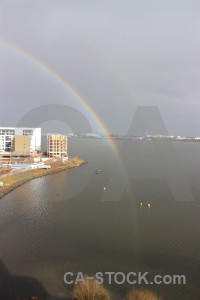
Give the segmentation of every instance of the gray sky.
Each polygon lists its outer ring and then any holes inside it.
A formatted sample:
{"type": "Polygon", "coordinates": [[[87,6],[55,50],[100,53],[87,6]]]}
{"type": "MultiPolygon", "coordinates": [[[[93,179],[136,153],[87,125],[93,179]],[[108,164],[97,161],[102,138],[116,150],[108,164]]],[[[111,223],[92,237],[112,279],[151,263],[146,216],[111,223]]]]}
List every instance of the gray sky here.
{"type": "MultiPolygon", "coordinates": [[[[193,135],[200,135],[200,21],[200,0],[170,0],[166,1],[156,0],[78,0],[64,1],[50,0],[46,1],[30,0],[0,0],[0,38],[7,41],[29,53],[52,68],[77,90],[95,111],[111,133],[125,134],[132,120],[137,105],[156,105],[159,109],[170,134],[193,135]]],[[[0,42],[0,97],[1,101],[0,116],[0,126],[15,126],[23,116],[32,109],[47,104],[65,104],[73,107],[85,113],[80,104],[49,75],[29,60],[4,46],[0,42]]],[[[52,122],[53,126],[60,126],[60,123],[52,122]]]]}

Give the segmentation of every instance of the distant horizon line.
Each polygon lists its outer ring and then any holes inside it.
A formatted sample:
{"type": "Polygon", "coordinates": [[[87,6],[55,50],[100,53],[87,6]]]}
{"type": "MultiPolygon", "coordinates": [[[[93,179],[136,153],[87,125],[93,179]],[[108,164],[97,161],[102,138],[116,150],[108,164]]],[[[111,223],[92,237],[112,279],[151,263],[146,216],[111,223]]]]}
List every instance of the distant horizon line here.
{"type": "MultiPolygon", "coordinates": [[[[200,138],[200,136],[194,136],[174,135],[169,135],[155,134],[137,135],[128,135],[112,133],[109,133],[109,137],[139,137],[137,138],[142,137],[140,138],[145,137],[163,137],[180,138],[200,138]]],[[[94,132],[83,134],[65,133],[53,132],[55,133],[45,133],[41,135],[57,134],[60,135],[58,134],[73,136],[78,136],[95,137],[106,137],[108,136],[101,133],[94,133],[94,132]]]]}
{"type": "MultiPolygon", "coordinates": [[[[90,132],[83,134],[75,134],[72,132],[65,133],[57,132],[49,132],[47,133],[41,133],[41,135],[56,134],[64,135],[79,136],[99,136],[104,137],[108,136],[117,137],[169,137],[192,138],[196,138],[200,137],[200,136],[188,135],[182,135],[178,134],[174,135],[175,134],[167,135],[163,135],[158,133],[156,134],[137,135],[131,135],[115,133],[108,133],[107,135],[103,133],[94,132],[90,132]]],[[[11,129],[18,128],[37,129],[42,129],[41,127],[37,127],[21,126],[20,127],[16,126],[0,126],[0,129],[11,129]]]]}

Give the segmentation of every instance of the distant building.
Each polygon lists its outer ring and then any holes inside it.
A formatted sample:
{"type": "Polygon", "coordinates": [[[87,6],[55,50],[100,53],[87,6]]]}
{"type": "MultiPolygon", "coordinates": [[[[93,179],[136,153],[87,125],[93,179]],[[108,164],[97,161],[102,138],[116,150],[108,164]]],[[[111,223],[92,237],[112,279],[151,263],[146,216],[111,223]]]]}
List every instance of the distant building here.
{"type": "Polygon", "coordinates": [[[41,128],[34,128],[4,127],[0,127],[0,153],[13,152],[13,151],[20,152],[24,152],[24,148],[27,152],[33,153],[31,152],[40,151],[41,149],[41,128]],[[22,150],[23,151],[18,151],[18,150],[22,150]]]}
{"type": "Polygon", "coordinates": [[[67,142],[68,140],[66,135],[56,134],[47,134],[47,155],[50,157],[66,157],[68,156],[67,149],[67,142]]]}

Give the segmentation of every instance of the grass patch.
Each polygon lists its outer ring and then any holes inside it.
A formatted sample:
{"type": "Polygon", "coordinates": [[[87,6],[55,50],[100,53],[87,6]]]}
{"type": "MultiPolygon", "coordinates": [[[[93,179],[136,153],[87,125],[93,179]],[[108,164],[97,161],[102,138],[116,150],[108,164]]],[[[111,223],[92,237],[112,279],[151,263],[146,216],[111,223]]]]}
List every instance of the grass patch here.
{"type": "Polygon", "coordinates": [[[133,289],[129,292],[125,298],[125,300],[162,300],[162,298],[158,296],[155,292],[151,291],[150,290],[141,288],[142,289],[133,289]]]}
{"type": "Polygon", "coordinates": [[[8,193],[17,187],[33,179],[63,171],[63,170],[72,168],[77,167],[86,163],[86,162],[78,157],[74,157],[68,161],[62,162],[56,162],[51,164],[51,168],[49,169],[36,169],[25,171],[19,172],[9,175],[4,178],[0,178],[0,181],[3,181],[4,185],[0,188],[0,198],[1,198],[8,193]]]}
{"type": "Polygon", "coordinates": [[[87,276],[84,276],[85,284],[84,284],[81,282],[74,286],[72,294],[73,298],[73,300],[110,300],[111,298],[109,292],[102,286],[104,285],[97,284],[95,279],[91,280],[89,280],[88,281],[87,276]]]}

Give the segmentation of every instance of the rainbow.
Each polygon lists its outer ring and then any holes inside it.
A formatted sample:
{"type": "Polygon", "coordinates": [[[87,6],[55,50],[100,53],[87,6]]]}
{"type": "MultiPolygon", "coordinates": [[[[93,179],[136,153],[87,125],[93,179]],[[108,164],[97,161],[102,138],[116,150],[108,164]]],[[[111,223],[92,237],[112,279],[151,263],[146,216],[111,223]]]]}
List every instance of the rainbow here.
{"type": "Polygon", "coordinates": [[[116,145],[115,144],[114,139],[111,138],[108,131],[103,123],[92,107],[88,104],[78,92],[64,79],[54,70],[50,67],[44,63],[37,59],[37,58],[18,47],[14,45],[9,42],[2,39],[0,39],[0,45],[1,45],[15,53],[16,53],[30,61],[42,70],[49,75],[65,89],[82,107],[86,113],[90,116],[93,121],[104,135],[106,136],[106,140],[107,140],[121,168],[124,175],[124,177],[127,183],[128,189],[131,196],[131,187],[129,186],[129,182],[127,174],[126,169],[120,157],[118,149],[116,145]]]}
{"type": "Polygon", "coordinates": [[[85,111],[91,118],[100,130],[106,137],[116,157],[119,158],[119,153],[117,148],[113,140],[113,139],[110,138],[109,133],[107,129],[97,114],[94,110],[83,98],[67,81],[60,76],[57,72],[47,65],[39,60],[37,58],[18,47],[2,39],[0,39],[0,44],[5,47],[14,52],[27,59],[37,66],[42,70],[52,77],[54,79],[80,104],[85,111]]]}
{"type": "Polygon", "coordinates": [[[136,204],[134,198],[132,187],[130,185],[129,180],[126,169],[123,162],[121,158],[117,147],[115,144],[114,139],[111,138],[108,131],[103,123],[92,107],[88,104],[78,92],[64,79],[54,70],[50,67],[45,64],[32,55],[28,53],[20,48],[0,38],[0,45],[1,45],[15,53],[19,54],[21,56],[31,62],[53,78],[57,82],[75,99],[89,116],[105,136],[114,154],[117,159],[116,162],[118,162],[120,167],[121,167],[122,173],[127,184],[127,190],[131,200],[133,211],[134,219],[137,224],[136,208],[136,204]]]}

